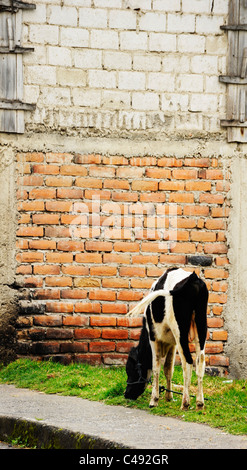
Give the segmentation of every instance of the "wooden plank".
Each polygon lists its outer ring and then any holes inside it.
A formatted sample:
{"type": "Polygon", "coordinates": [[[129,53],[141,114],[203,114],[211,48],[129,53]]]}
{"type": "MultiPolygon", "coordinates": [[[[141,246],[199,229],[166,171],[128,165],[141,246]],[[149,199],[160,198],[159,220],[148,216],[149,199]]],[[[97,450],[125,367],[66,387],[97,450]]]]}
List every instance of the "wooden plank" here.
{"type": "Polygon", "coordinates": [[[241,78],[237,76],[231,76],[225,75],[227,76],[219,76],[219,80],[221,83],[232,84],[237,84],[242,85],[247,84],[247,77],[243,78],[241,78]]]}
{"type": "Polygon", "coordinates": [[[241,71],[240,75],[242,79],[246,77],[247,61],[247,47],[244,47],[243,50],[242,58],[241,71]]]}
{"type": "Polygon", "coordinates": [[[25,53],[34,52],[34,48],[15,46],[16,47],[12,50],[8,48],[10,47],[0,47],[0,53],[6,54],[7,53],[21,54],[25,53]]]}
{"type": "Polygon", "coordinates": [[[233,25],[235,24],[236,26],[239,22],[239,11],[240,5],[239,0],[230,0],[229,5],[229,9],[228,20],[229,24],[233,25]]]}
{"type": "Polygon", "coordinates": [[[25,103],[21,101],[15,100],[0,100],[0,109],[11,110],[25,110],[30,111],[35,110],[36,106],[35,104],[25,103]]]}
{"type": "Polygon", "coordinates": [[[229,52],[228,59],[228,75],[231,76],[239,76],[238,69],[238,36],[240,34],[229,30],[228,35],[229,52]]]}
{"type": "MultiPolygon", "coordinates": [[[[23,60],[22,55],[17,54],[16,57],[16,78],[17,76],[16,83],[16,100],[22,102],[23,98],[23,60]]],[[[17,128],[16,129],[17,133],[24,133],[24,114],[23,110],[20,110],[16,112],[16,124],[17,128]]]]}
{"type": "Polygon", "coordinates": [[[244,123],[246,119],[245,111],[246,107],[246,91],[245,87],[240,87],[239,96],[239,119],[240,123],[244,123]]]}
{"type": "Polygon", "coordinates": [[[243,127],[228,127],[227,133],[228,141],[229,142],[235,142],[246,143],[247,141],[247,128],[243,127]]]}
{"type": "Polygon", "coordinates": [[[246,121],[243,123],[238,122],[240,121],[234,120],[221,120],[220,123],[222,127],[242,127],[247,128],[247,123],[246,121]]]}
{"type": "Polygon", "coordinates": [[[10,0],[0,0],[0,12],[6,11],[10,11],[12,13],[16,12],[21,9],[29,10],[36,9],[36,5],[34,4],[24,2],[16,0],[13,0],[13,4],[10,0]]]}
{"type": "Polygon", "coordinates": [[[13,18],[11,17],[10,16],[7,20],[7,25],[8,41],[9,51],[13,51],[15,48],[14,30],[13,27],[13,18]]]}
{"type": "Polygon", "coordinates": [[[239,25],[233,24],[230,24],[226,25],[222,25],[221,24],[220,29],[230,31],[247,31],[247,24],[237,24],[239,25]]]}

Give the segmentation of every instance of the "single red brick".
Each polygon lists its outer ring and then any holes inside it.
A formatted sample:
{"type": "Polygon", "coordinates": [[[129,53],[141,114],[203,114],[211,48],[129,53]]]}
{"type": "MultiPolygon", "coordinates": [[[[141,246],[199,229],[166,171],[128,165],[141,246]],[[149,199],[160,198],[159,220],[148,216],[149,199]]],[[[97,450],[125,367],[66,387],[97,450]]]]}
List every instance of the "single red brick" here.
{"type": "Polygon", "coordinates": [[[24,176],[20,178],[21,187],[22,186],[42,186],[43,184],[43,176],[35,175],[31,175],[29,176],[24,176]]]}
{"type": "Polygon", "coordinates": [[[209,364],[212,366],[225,366],[225,367],[229,366],[229,358],[225,357],[226,356],[216,355],[211,355],[209,359],[209,364]]]}
{"type": "Polygon", "coordinates": [[[71,277],[61,276],[49,276],[45,278],[45,283],[47,286],[54,287],[59,287],[72,286],[72,279],[71,277]]]}
{"type": "Polygon", "coordinates": [[[50,189],[46,188],[46,189],[35,188],[29,191],[29,199],[52,199],[56,198],[56,189],[50,189]]]}
{"type": "Polygon", "coordinates": [[[47,302],[46,305],[46,310],[47,312],[62,313],[69,313],[73,312],[73,303],[59,302],[47,302]]]}
{"type": "Polygon", "coordinates": [[[34,325],[43,326],[61,326],[62,324],[62,316],[58,315],[35,315],[33,319],[34,323],[34,325]]]}
{"type": "Polygon", "coordinates": [[[60,201],[55,201],[51,200],[46,202],[46,210],[50,212],[69,212],[71,211],[73,207],[71,203],[72,202],[60,201]]]}
{"type": "Polygon", "coordinates": [[[113,246],[111,242],[92,241],[86,241],[85,244],[85,250],[88,251],[98,251],[111,252],[112,250],[112,246],[113,246]]]}
{"type": "Polygon", "coordinates": [[[43,250],[52,250],[56,249],[56,241],[51,240],[47,240],[41,239],[43,240],[30,240],[29,243],[29,247],[30,249],[43,250]]]}
{"type": "Polygon", "coordinates": [[[90,319],[90,325],[93,326],[116,326],[116,319],[115,317],[107,316],[91,316],[90,319]]]}
{"type": "Polygon", "coordinates": [[[226,341],[228,337],[228,335],[227,331],[221,330],[217,330],[219,331],[214,331],[212,334],[212,340],[221,341],[226,341]]]}
{"type": "Polygon", "coordinates": [[[132,182],[132,190],[135,191],[157,191],[158,189],[158,182],[154,181],[142,180],[136,180],[132,182]]]}
{"type": "Polygon", "coordinates": [[[56,289],[36,289],[33,295],[34,298],[39,300],[48,299],[59,299],[60,297],[60,290],[56,289]]]}
{"type": "Polygon", "coordinates": [[[108,314],[112,314],[116,315],[121,314],[126,314],[128,310],[126,305],[124,304],[118,304],[104,303],[102,306],[102,313],[108,314]]]}
{"type": "Polygon", "coordinates": [[[94,302],[84,303],[79,302],[75,304],[75,313],[100,313],[101,311],[101,307],[100,303],[92,303],[94,302]]]}
{"type": "Polygon", "coordinates": [[[89,320],[88,316],[76,315],[65,315],[67,316],[63,316],[63,325],[68,326],[88,326],[89,324],[89,320]]]}
{"type": "Polygon", "coordinates": [[[116,294],[114,291],[94,290],[89,293],[89,299],[92,300],[99,300],[112,301],[116,300],[116,294]]]}
{"type": "Polygon", "coordinates": [[[33,223],[38,225],[42,225],[53,224],[51,225],[59,224],[59,214],[49,214],[46,213],[42,214],[33,214],[32,219],[33,219],[33,223]]]}
{"type": "Polygon", "coordinates": [[[62,266],[62,271],[65,275],[66,274],[74,276],[85,276],[89,275],[89,268],[84,266],[72,265],[68,265],[70,266],[62,266]]]}
{"type": "Polygon", "coordinates": [[[101,336],[101,329],[83,328],[75,328],[74,333],[75,340],[76,339],[82,339],[89,338],[87,339],[100,338],[101,336]]]}
{"type": "Polygon", "coordinates": [[[115,328],[116,329],[103,329],[102,332],[102,338],[105,339],[127,339],[128,337],[128,330],[119,329],[115,328]]]}
{"type": "Polygon", "coordinates": [[[47,177],[46,178],[46,186],[57,187],[68,187],[72,186],[73,181],[72,177],[66,176],[62,177],[51,176],[47,177]]]}
{"type": "Polygon", "coordinates": [[[76,180],[75,184],[77,187],[90,188],[96,188],[101,189],[103,184],[101,179],[93,178],[89,178],[78,177],[76,180]]]}
{"type": "Polygon", "coordinates": [[[109,266],[92,266],[90,269],[90,275],[95,276],[113,276],[117,274],[117,267],[109,266]]]}
{"type": "Polygon", "coordinates": [[[133,341],[131,342],[132,341],[127,342],[121,341],[116,344],[116,352],[123,353],[129,353],[130,349],[134,346],[133,341]]]}
{"type": "Polygon", "coordinates": [[[147,168],[145,173],[147,177],[154,178],[163,179],[167,179],[171,178],[171,170],[158,168],[147,168]]]}
{"type": "Polygon", "coordinates": [[[97,341],[99,342],[94,341],[89,344],[89,351],[92,352],[97,352],[114,351],[115,349],[115,343],[112,341],[97,341]]]}
{"type": "Polygon", "coordinates": [[[54,175],[59,174],[59,166],[55,165],[44,165],[38,164],[40,165],[35,164],[37,165],[33,165],[33,173],[40,173],[46,175],[54,175]]]}
{"type": "Polygon", "coordinates": [[[71,189],[58,188],[57,191],[57,198],[64,199],[82,199],[83,197],[83,190],[75,188],[71,189]]]}
{"type": "Polygon", "coordinates": [[[60,273],[60,267],[56,265],[38,265],[33,267],[33,272],[34,274],[51,275],[59,275],[60,273]]]}
{"type": "Polygon", "coordinates": [[[119,272],[120,276],[129,277],[134,277],[132,276],[139,277],[145,277],[146,271],[145,267],[120,267],[119,272]]]}
{"type": "MultiPolygon", "coordinates": [[[[139,252],[139,243],[135,242],[115,242],[114,245],[114,251],[121,252],[139,252]]],[[[113,250],[108,250],[111,251],[113,250]]]]}
{"type": "Polygon", "coordinates": [[[83,251],[84,249],[84,242],[76,241],[58,241],[57,246],[57,250],[66,251],[83,251]]]}
{"type": "Polygon", "coordinates": [[[17,236],[24,237],[42,237],[44,232],[44,231],[43,227],[21,227],[17,230],[16,234],[17,236]]]}
{"type": "Polygon", "coordinates": [[[82,289],[76,289],[72,288],[74,289],[66,289],[61,291],[61,298],[64,299],[83,299],[87,298],[87,291],[82,289]]]}
{"type": "Polygon", "coordinates": [[[177,169],[172,171],[172,177],[175,179],[185,179],[187,180],[192,179],[196,179],[197,177],[197,170],[192,169],[188,170],[182,169],[177,169]]]}
{"type": "Polygon", "coordinates": [[[87,174],[87,168],[79,165],[75,165],[69,164],[71,165],[65,165],[61,166],[60,173],[60,174],[64,175],[79,176],[86,176],[87,174]]]}
{"type": "Polygon", "coordinates": [[[16,258],[18,262],[23,263],[30,263],[43,262],[44,255],[42,254],[44,253],[34,252],[22,252],[24,253],[19,253],[16,258]]]}
{"type": "Polygon", "coordinates": [[[73,261],[73,254],[71,253],[57,253],[53,252],[55,253],[47,253],[46,256],[46,261],[49,263],[57,263],[61,264],[66,263],[72,263],[73,261]]]}
{"type": "Polygon", "coordinates": [[[108,165],[128,165],[128,159],[122,156],[107,156],[109,157],[104,156],[102,162],[103,164],[108,165]]]}
{"type": "Polygon", "coordinates": [[[44,202],[42,201],[38,201],[34,200],[36,201],[29,201],[19,202],[17,206],[17,210],[20,211],[44,211],[44,202]]]}

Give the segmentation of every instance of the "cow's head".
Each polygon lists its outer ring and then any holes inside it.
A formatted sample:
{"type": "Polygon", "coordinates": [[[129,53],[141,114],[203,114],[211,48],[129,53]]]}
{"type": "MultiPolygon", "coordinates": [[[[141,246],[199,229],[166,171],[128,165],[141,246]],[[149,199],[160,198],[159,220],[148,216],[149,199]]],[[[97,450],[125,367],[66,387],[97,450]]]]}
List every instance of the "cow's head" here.
{"type": "Polygon", "coordinates": [[[147,373],[148,372],[144,373],[142,365],[138,357],[138,347],[133,347],[130,351],[126,366],[127,378],[127,387],[124,395],[126,399],[130,399],[135,400],[144,392],[147,382],[147,373]]]}

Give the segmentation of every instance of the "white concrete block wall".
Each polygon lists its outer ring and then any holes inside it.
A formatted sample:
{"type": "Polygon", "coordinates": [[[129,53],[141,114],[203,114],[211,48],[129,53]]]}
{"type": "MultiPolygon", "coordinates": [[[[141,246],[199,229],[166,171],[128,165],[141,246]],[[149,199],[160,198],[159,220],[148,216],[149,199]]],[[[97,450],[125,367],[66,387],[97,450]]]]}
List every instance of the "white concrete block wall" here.
{"type": "Polygon", "coordinates": [[[67,124],[79,133],[88,132],[93,128],[101,132],[112,130],[120,134],[127,127],[128,131],[145,130],[164,133],[223,133],[219,123],[220,119],[225,117],[226,89],[218,80],[218,76],[225,73],[227,49],[227,36],[219,27],[227,21],[228,1],[221,0],[142,0],[36,0],[36,11],[23,11],[23,45],[36,48],[34,53],[24,55],[24,98],[37,104],[36,111],[26,113],[27,130],[44,126],[50,131],[55,131],[67,124]]]}

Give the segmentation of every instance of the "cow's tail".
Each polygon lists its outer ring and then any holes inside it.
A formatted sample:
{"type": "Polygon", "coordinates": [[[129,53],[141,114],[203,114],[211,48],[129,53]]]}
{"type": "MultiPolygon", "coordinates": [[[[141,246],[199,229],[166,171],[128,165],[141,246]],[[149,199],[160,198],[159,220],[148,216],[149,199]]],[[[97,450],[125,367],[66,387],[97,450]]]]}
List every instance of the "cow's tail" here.
{"type": "Polygon", "coordinates": [[[207,333],[207,314],[208,294],[208,290],[206,284],[201,280],[201,284],[199,293],[195,307],[195,322],[197,330],[200,345],[200,349],[203,350],[205,346],[205,344],[207,333]]]}
{"type": "Polygon", "coordinates": [[[127,313],[127,316],[136,316],[142,312],[145,307],[146,307],[154,300],[158,297],[161,296],[165,297],[170,296],[170,293],[166,290],[165,290],[161,289],[163,290],[158,290],[154,291],[149,294],[143,299],[131,310],[127,313]]]}

